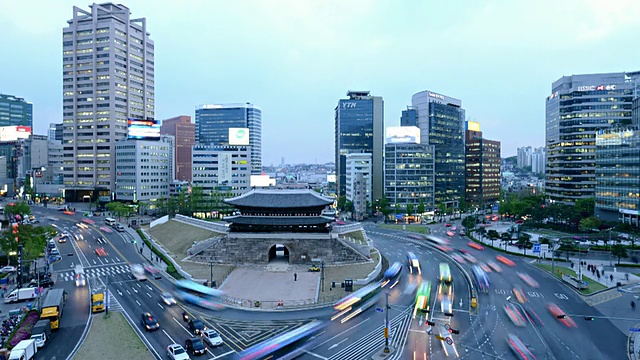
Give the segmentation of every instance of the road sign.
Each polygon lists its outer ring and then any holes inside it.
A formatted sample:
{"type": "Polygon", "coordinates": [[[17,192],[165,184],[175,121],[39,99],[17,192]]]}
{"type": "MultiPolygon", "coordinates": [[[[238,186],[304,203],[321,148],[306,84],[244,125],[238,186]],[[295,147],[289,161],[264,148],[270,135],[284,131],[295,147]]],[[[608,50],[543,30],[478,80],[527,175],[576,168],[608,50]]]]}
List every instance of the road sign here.
{"type": "Polygon", "coordinates": [[[533,249],[533,253],[540,253],[541,249],[541,244],[534,244],[533,249]]]}
{"type": "Polygon", "coordinates": [[[628,331],[633,332],[640,332],[640,328],[633,327],[628,329],[630,330],[628,331]]]}
{"type": "Polygon", "coordinates": [[[446,343],[449,345],[452,345],[453,343],[453,341],[451,337],[447,337],[446,339],[446,343]]]}
{"type": "Polygon", "coordinates": [[[448,323],[447,322],[444,326],[445,329],[448,330],[451,328],[450,324],[448,323]]]}
{"type": "Polygon", "coordinates": [[[382,313],[384,310],[382,308],[378,307],[376,307],[376,311],[382,313]]]}

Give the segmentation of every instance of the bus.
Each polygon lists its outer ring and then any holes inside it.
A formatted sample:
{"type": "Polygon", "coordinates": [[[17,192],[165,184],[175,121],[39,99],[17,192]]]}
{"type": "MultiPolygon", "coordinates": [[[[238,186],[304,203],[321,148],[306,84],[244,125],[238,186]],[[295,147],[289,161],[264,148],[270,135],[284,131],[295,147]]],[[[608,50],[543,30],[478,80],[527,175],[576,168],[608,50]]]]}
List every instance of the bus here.
{"type": "Polygon", "coordinates": [[[50,289],[45,299],[41,308],[41,312],[40,319],[50,319],[51,329],[54,330],[58,330],[60,323],[60,319],[63,313],[63,309],[67,299],[67,292],[63,289],[50,289]]]}
{"type": "Polygon", "coordinates": [[[425,314],[430,312],[430,305],[431,285],[431,281],[424,281],[420,286],[416,294],[415,303],[413,314],[413,319],[415,319],[418,312],[425,314]]]}
{"type": "Polygon", "coordinates": [[[480,266],[476,265],[475,264],[472,268],[478,289],[483,292],[487,293],[489,289],[490,284],[489,281],[487,274],[480,266]]]}
{"type": "Polygon", "coordinates": [[[407,260],[408,266],[410,273],[414,273],[414,268],[417,274],[421,274],[421,269],[419,261],[416,255],[412,252],[408,252],[407,255],[407,260]]]}
{"type": "Polygon", "coordinates": [[[402,267],[401,263],[396,262],[392,265],[384,272],[383,279],[381,286],[383,288],[389,284],[391,284],[390,289],[393,289],[399,282],[400,274],[401,276],[402,267]]]}
{"type": "Polygon", "coordinates": [[[452,281],[452,277],[449,265],[446,263],[440,263],[439,266],[439,280],[440,282],[451,283],[452,281]]]}
{"type": "Polygon", "coordinates": [[[146,281],[147,279],[144,268],[140,265],[138,264],[135,264],[131,265],[131,271],[134,278],[140,281],[146,281]]]}
{"type": "Polygon", "coordinates": [[[105,218],[105,224],[112,227],[115,227],[117,223],[115,219],[111,218],[105,218]]]}
{"type": "Polygon", "coordinates": [[[240,360],[265,360],[269,359],[290,360],[295,358],[301,355],[311,348],[319,341],[317,335],[326,327],[326,323],[321,321],[316,320],[288,332],[284,333],[255,345],[245,350],[240,353],[240,360]]]}
{"type": "Polygon", "coordinates": [[[176,297],[184,302],[193,304],[207,309],[216,310],[220,310],[223,308],[222,297],[224,294],[223,292],[194,282],[189,280],[180,280],[175,282],[175,293],[176,297]]]}
{"type": "Polygon", "coordinates": [[[334,305],[335,314],[331,317],[331,321],[334,321],[340,318],[342,318],[339,322],[344,323],[377,303],[380,294],[382,289],[381,282],[370,284],[343,298],[334,305]]]}

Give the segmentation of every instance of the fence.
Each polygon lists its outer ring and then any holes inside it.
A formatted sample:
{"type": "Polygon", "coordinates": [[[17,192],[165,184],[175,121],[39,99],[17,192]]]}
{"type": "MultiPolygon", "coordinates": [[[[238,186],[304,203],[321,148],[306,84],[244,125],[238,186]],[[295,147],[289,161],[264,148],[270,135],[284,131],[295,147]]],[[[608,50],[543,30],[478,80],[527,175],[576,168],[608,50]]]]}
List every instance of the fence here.
{"type": "Polygon", "coordinates": [[[181,215],[177,214],[174,219],[174,220],[182,222],[188,224],[196,226],[210,230],[220,233],[228,233],[228,224],[224,223],[210,222],[181,215]]]}

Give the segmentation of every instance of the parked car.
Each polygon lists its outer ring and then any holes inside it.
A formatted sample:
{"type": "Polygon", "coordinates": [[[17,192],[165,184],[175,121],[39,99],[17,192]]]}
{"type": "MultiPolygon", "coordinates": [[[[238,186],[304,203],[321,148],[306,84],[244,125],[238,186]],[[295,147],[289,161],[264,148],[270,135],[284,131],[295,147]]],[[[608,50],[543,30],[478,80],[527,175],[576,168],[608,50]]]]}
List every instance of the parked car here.
{"type": "Polygon", "coordinates": [[[15,272],[17,269],[13,266],[6,266],[1,268],[0,269],[0,273],[8,273],[15,272]]]}

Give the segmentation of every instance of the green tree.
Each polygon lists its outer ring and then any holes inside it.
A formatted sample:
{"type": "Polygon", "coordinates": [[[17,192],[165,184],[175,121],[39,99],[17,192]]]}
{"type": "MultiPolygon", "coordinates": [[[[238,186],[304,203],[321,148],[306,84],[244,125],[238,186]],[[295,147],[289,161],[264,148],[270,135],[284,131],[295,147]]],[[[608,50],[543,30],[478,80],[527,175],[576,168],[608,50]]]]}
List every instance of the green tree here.
{"type": "Polygon", "coordinates": [[[337,209],[340,211],[344,211],[345,209],[345,205],[347,200],[345,195],[341,195],[343,196],[339,196],[337,200],[337,209]]]}
{"type": "Polygon", "coordinates": [[[380,202],[380,206],[379,211],[384,215],[385,219],[388,217],[388,216],[392,211],[389,206],[389,202],[387,198],[384,196],[383,196],[380,202]]]}
{"type": "Polygon", "coordinates": [[[417,207],[417,213],[421,215],[425,213],[425,206],[424,199],[421,198],[417,207]]]}
{"type": "Polygon", "coordinates": [[[619,265],[622,257],[628,257],[628,255],[626,247],[621,244],[614,244],[611,249],[611,253],[612,255],[617,257],[618,259],[617,265],[618,264],[619,265]]]}
{"type": "Polygon", "coordinates": [[[494,240],[499,238],[500,237],[499,233],[495,230],[492,229],[487,232],[487,237],[489,237],[492,243],[491,244],[492,247],[494,243],[494,240]]]}
{"type": "Polygon", "coordinates": [[[573,207],[575,214],[583,218],[593,217],[594,213],[594,207],[595,201],[593,197],[589,197],[591,198],[580,199],[576,201],[573,207]]]}
{"type": "Polygon", "coordinates": [[[413,215],[414,211],[414,204],[410,203],[409,202],[406,206],[406,210],[408,215],[413,215]]]}
{"type": "Polygon", "coordinates": [[[591,229],[596,229],[600,226],[601,222],[600,220],[595,217],[591,216],[591,217],[584,218],[580,220],[579,225],[579,230],[583,232],[590,232],[593,230],[591,229]]]}
{"type": "Polygon", "coordinates": [[[12,226],[2,231],[0,235],[0,246],[7,255],[8,259],[11,252],[17,252],[18,246],[19,244],[23,246],[23,261],[29,261],[37,258],[41,256],[46,245],[47,240],[55,236],[58,232],[51,226],[42,226],[22,225],[15,226],[17,233],[14,234],[12,226]],[[15,240],[17,236],[18,241],[15,240]]]}
{"type": "Polygon", "coordinates": [[[4,210],[5,216],[5,218],[9,218],[13,215],[21,215],[19,216],[23,217],[26,215],[30,215],[31,213],[31,209],[29,205],[28,205],[26,201],[20,201],[22,202],[12,203],[15,205],[7,205],[4,210]]]}
{"type": "Polygon", "coordinates": [[[476,220],[477,219],[473,216],[466,216],[462,221],[462,226],[468,231],[469,231],[474,228],[475,228],[476,220]]]}
{"type": "Polygon", "coordinates": [[[508,232],[504,232],[500,234],[500,239],[501,237],[502,241],[509,241],[511,238],[511,234],[508,232]]]}
{"type": "Polygon", "coordinates": [[[531,237],[529,234],[523,232],[519,234],[518,242],[517,240],[518,245],[522,246],[523,251],[523,255],[527,256],[526,255],[526,251],[528,247],[532,245],[532,242],[530,241],[531,237]]]}

